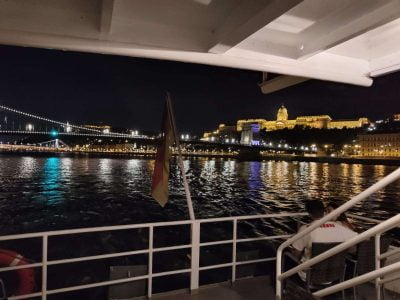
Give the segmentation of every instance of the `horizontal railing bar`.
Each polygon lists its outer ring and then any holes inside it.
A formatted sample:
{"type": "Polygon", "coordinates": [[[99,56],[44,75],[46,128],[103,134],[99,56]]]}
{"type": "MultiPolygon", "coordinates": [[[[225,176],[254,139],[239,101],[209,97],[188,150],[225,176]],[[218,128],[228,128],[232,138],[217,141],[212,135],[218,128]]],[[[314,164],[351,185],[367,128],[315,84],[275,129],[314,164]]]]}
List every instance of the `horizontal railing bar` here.
{"type": "Polygon", "coordinates": [[[191,224],[192,220],[185,220],[181,221],[165,222],[152,223],[132,224],[124,225],[108,226],[87,228],[73,229],[54,231],[34,233],[30,233],[14,235],[4,236],[0,237],[0,241],[5,240],[29,238],[42,237],[43,235],[54,236],[58,236],[75,234],[79,234],[90,233],[111,231],[132,229],[147,228],[151,226],[158,226],[156,227],[179,225],[186,225],[191,224]]]}
{"type": "Polygon", "coordinates": [[[233,266],[233,262],[229,263],[222,264],[214,265],[213,265],[201,267],[199,269],[200,271],[213,269],[227,267],[231,267],[233,266]]]}
{"type": "Polygon", "coordinates": [[[308,214],[306,213],[276,213],[274,214],[253,215],[239,216],[229,217],[211,218],[205,219],[201,219],[195,220],[201,223],[217,222],[230,221],[234,220],[235,219],[239,221],[255,219],[269,218],[290,217],[305,216],[308,214]]]}
{"type": "Polygon", "coordinates": [[[318,291],[312,295],[318,297],[323,297],[358,285],[368,282],[377,278],[394,272],[400,270],[400,262],[395,263],[383,268],[375,270],[357,277],[351,279],[329,287],[318,291]]]}
{"type": "Polygon", "coordinates": [[[236,262],[236,265],[241,265],[257,263],[272,261],[276,260],[276,258],[274,257],[270,258],[267,258],[251,260],[244,261],[240,261],[236,262]]]}
{"type": "Polygon", "coordinates": [[[122,230],[145,228],[149,228],[151,226],[158,227],[162,227],[180,225],[188,225],[194,222],[206,223],[213,222],[233,221],[234,219],[241,220],[245,220],[267,218],[294,217],[308,215],[305,213],[276,213],[274,214],[251,215],[205,219],[189,220],[173,221],[163,222],[147,223],[135,224],[119,225],[98,227],[94,227],[74,229],[70,229],[54,231],[42,232],[19,234],[12,235],[0,236],[0,241],[9,240],[32,238],[39,238],[44,235],[51,236],[58,236],[75,234],[79,234],[100,232],[122,230]]]}
{"type": "Polygon", "coordinates": [[[191,272],[191,271],[190,267],[189,269],[182,269],[178,270],[170,271],[155,273],[152,274],[152,277],[158,277],[172,275],[176,274],[187,273],[191,272]]]}
{"type": "Polygon", "coordinates": [[[232,244],[233,242],[233,240],[223,240],[221,241],[206,242],[198,244],[202,247],[203,246],[205,246],[219,245],[224,244],[232,244]]]}
{"type": "MultiPolygon", "coordinates": [[[[236,240],[237,243],[241,243],[254,241],[269,240],[277,239],[288,238],[292,236],[292,234],[290,235],[285,235],[269,236],[253,238],[239,239],[236,240]]],[[[233,243],[233,240],[220,240],[222,241],[217,241],[200,243],[200,246],[209,246],[213,245],[226,244],[233,243]]]]}
{"type": "Polygon", "coordinates": [[[42,292],[38,292],[34,293],[28,294],[16,296],[11,296],[6,299],[11,300],[27,299],[33,297],[38,297],[42,296],[42,292]]]}
{"type": "Polygon", "coordinates": [[[379,285],[383,285],[383,284],[387,283],[400,279],[400,275],[396,275],[398,276],[388,277],[390,278],[379,279],[378,282],[379,285]]]}
{"type": "Polygon", "coordinates": [[[400,247],[399,247],[397,248],[396,248],[392,250],[386,252],[380,255],[379,258],[380,259],[382,260],[383,259],[396,254],[399,253],[400,253],[400,247]]]}
{"type": "Polygon", "coordinates": [[[290,235],[286,235],[270,236],[254,238],[239,239],[238,238],[237,243],[249,242],[253,241],[270,240],[277,239],[288,238],[294,235],[290,234],[290,235]]]}
{"type": "Polygon", "coordinates": [[[282,280],[300,271],[310,267],[313,265],[318,263],[325,259],[330,257],[355,245],[364,240],[397,226],[400,222],[400,214],[399,214],[381,223],[358,235],[353,238],[342,243],[328,250],[317,256],[312,258],[293,268],[279,275],[278,279],[282,280]]]}
{"type": "Polygon", "coordinates": [[[149,252],[148,248],[145,250],[139,250],[123,252],[108,254],[89,256],[74,258],[65,259],[48,261],[46,265],[57,265],[62,264],[79,262],[86,261],[102,259],[117,257],[134,255],[141,254],[145,254],[149,252]]]}
{"type": "Polygon", "coordinates": [[[21,265],[16,266],[6,267],[0,268],[0,272],[3,272],[16,270],[30,268],[40,267],[44,264],[40,263],[35,263],[31,264],[21,265]]]}
{"type": "Polygon", "coordinates": [[[190,248],[193,246],[190,244],[184,244],[186,245],[172,246],[156,248],[153,248],[152,252],[160,252],[174,250],[185,249],[190,248]]]}
{"type": "Polygon", "coordinates": [[[346,213],[346,216],[349,217],[354,218],[352,219],[357,219],[373,223],[380,223],[384,221],[385,220],[380,220],[372,218],[360,216],[350,213],[346,213]]]}
{"type": "Polygon", "coordinates": [[[112,285],[134,281],[148,279],[149,275],[145,275],[141,276],[126,278],[114,280],[104,281],[102,282],[83,285],[74,286],[65,288],[54,289],[52,290],[47,290],[47,295],[62,293],[80,290],[98,287],[112,285]]]}

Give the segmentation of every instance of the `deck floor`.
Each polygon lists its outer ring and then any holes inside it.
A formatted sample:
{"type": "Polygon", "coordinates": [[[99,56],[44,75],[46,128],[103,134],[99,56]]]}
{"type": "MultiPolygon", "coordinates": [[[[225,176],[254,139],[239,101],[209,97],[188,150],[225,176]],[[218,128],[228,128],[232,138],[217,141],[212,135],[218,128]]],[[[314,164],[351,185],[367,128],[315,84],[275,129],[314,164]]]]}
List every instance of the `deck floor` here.
{"type": "MultiPolygon", "coordinates": [[[[152,299],[163,300],[223,300],[227,299],[232,300],[260,300],[275,299],[275,293],[270,281],[269,277],[260,276],[260,277],[238,280],[233,286],[229,284],[220,284],[222,285],[204,287],[200,288],[197,293],[193,294],[186,293],[163,295],[154,295],[152,299]]],[[[357,300],[375,300],[375,290],[373,284],[365,284],[357,288],[357,300]]],[[[385,292],[385,300],[400,300],[400,295],[389,292],[385,292]]],[[[349,290],[346,294],[346,299],[352,299],[352,292],[349,290]]]]}
{"type": "Polygon", "coordinates": [[[200,288],[196,294],[177,294],[154,296],[153,299],[162,300],[177,300],[175,299],[184,300],[223,300],[227,299],[232,300],[260,300],[273,299],[275,298],[275,294],[274,290],[270,284],[270,279],[267,277],[261,276],[256,278],[237,280],[233,286],[229,284],[223,284],[216,286],[204,287],[200,288]]]}

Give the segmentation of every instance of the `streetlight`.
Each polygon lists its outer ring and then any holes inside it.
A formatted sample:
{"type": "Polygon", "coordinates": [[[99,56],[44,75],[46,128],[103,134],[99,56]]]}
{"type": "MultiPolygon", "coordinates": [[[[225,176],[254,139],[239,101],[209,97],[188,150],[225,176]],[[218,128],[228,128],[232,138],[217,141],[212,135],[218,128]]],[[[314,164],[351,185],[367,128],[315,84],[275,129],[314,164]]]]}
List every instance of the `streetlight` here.
{"type": "Polygon", "coordinates": [[[33,131],[34,127],[32,124],[27,124],[26,128],[28,132],[29,131],[33,131]]]}

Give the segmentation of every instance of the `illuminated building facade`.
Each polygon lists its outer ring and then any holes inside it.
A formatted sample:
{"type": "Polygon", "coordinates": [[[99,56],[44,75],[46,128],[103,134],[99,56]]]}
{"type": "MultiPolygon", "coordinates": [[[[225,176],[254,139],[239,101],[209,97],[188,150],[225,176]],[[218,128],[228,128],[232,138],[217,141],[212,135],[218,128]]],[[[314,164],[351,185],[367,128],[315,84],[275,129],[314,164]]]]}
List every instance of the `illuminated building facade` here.
{"type": "Polygon", "coordinates": [[[260,126],[257,124],[245,124],[242,129],[241,134],[240,144],[245,145],[259,145],[260,141],[259,133],[260,131],[260,126]]]}
{"type": "Polygon", "coordinates": [[[370,123],[367,118],[363,118],[347,120],[334,120],[328,115],[300,116],[295,119],[290,120],[288,117],[288,112],[286,108],[282,105],[279,109],[277,113],[277,117],[275,121],[268,121],[264,119],[257,119],[237,120],[237,131],[241,131],[245,124],[259,124],[260,129],[264,129],[267,131],[271,131],[283,129],[292,129],[296,126],[324,129],[334,129],[353,128],[357,128],[361,127],[370,123]]]}
{"type": "Polygon", "coordinates": [[[360,154],[363,156],[368,156],[391,157],[400,157],[400,133],[377,133],[375,134],[367,134],[359,135],[358,141],[360,148],[360,154]]]}
{"type": "Polygon", "coordinates": [[[239,141],[240,134],[236,131],[236,126],[227,126],[224,124],[220,124],[216,130],[204,133],[202,138],[200,140],[212,142],[235,143],[238,143],[239,141]]]}
{"type": "MultiPolygon", "coordinates": [[[[366,118],[362,118],[346,120],[334,120],[328,115],[300,116],[295,119],[290,120],[288,117],[288,110],[283,105],[278,109],[276,120],[270,121],[263,119],[245,119],[237,121],[235,129],[239,133],[243,131],[246,125],[257,125],[260,130],[272,131],[284,129],[294,129],[296,126],[323,129],[334,129],[355,128],[359,128],[369,124],[371,122],[366,118]]],[[[202,140],[208,141],[212,138],[217,139],[223,131],[230,131],[234,130],[234,126],[228,126],[221,124],[216,131],[204,132],[202,140]]]]}

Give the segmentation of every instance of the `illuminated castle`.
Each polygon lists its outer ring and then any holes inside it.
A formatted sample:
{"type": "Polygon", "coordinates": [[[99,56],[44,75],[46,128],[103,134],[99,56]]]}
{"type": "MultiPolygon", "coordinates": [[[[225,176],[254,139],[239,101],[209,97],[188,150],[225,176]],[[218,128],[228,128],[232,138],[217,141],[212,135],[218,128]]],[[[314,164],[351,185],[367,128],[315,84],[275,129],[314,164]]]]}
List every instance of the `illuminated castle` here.
{"type": "Polygon", "coordinates": [[[272,131],[287,128],[292,129],[296,126],[301,126],[313,128],[337,129],[350,128],[358,128],[363,126],[369,123],[369,120],[367,118],[363,118],[347,120],[334,120],[328,115],[304,116],[300,116],[295,119],[291,120],[288,119],[288,113],[286,108],[282,105],[279,109],[277,115],[277,119],[274,121],[268,121],[264,119],[256,119],[238,120],[236,125],[237,131],[241,131],[244,124],[252,124],[256,123],[259,124],[261,130],[272,131]]]}
{"type": "Polygon", "coordinates": [[[253,125],[257,125],[260,130],[272,131],[284,129],[292,129],[296,126],[301,127],[324,129],[358,128],[370,123],[367,118],[363,118],[344,120],[334,120],[328,115],[300,116],[295,119],[290,120],[288,117],[288,110],[282,105],[278,110],[276,120],[268,121],[265,119],[250,119],[238,120],[235,127],[222,124],[216,130],[209,132],[204,132],[202,140],[208,140],[213,137],[214,140],[217,140],[220,134],[227,131],[228,127],[231,131],[233,130],[239,133],[253,125]]]}

